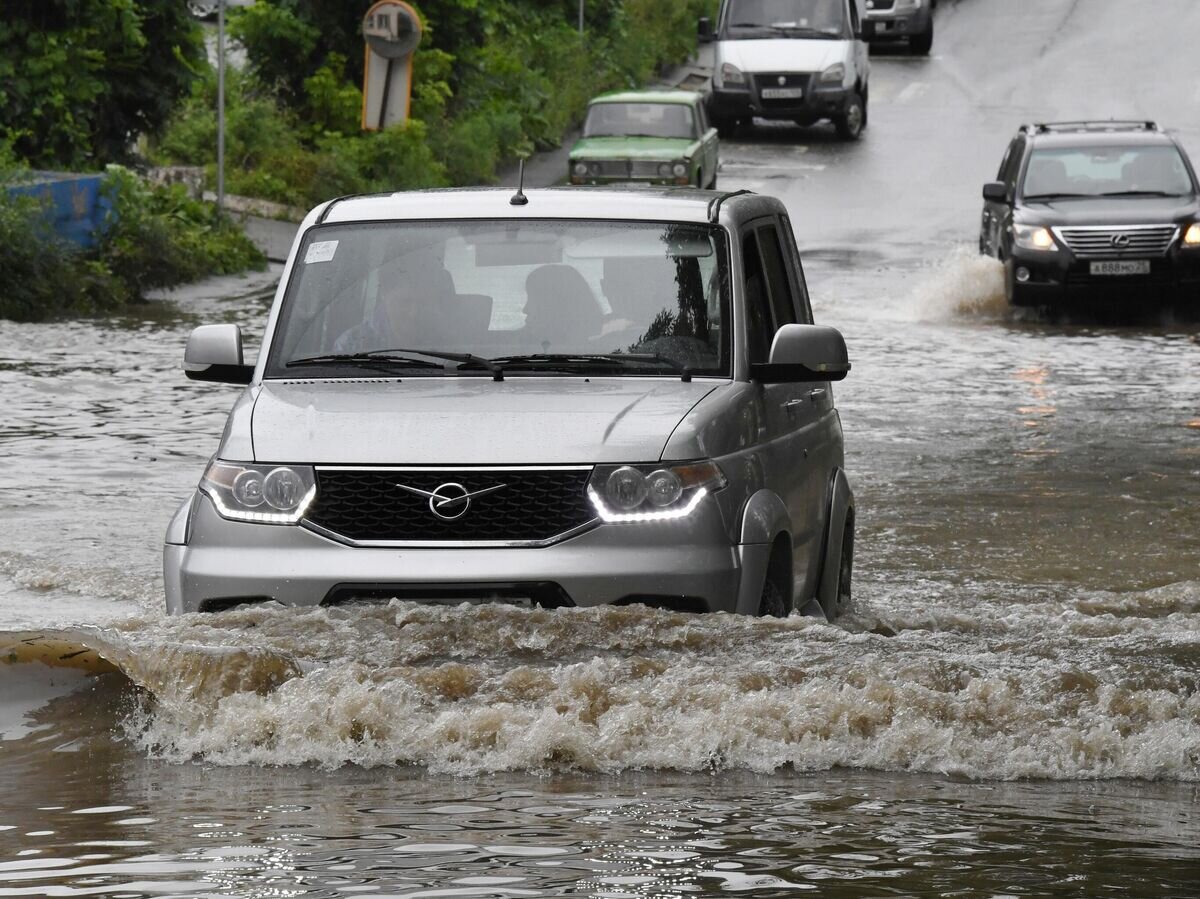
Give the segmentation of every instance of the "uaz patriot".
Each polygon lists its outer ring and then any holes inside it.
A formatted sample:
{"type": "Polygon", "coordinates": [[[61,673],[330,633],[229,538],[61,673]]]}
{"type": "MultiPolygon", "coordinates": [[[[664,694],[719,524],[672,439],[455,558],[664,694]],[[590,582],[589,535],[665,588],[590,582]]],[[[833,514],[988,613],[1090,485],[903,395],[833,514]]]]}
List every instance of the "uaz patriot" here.
{"type": "Polygon", "coordinates": [[[784,615],[794,608],[834,617],[850,598],[855,506],[844,468],[842,430],[831,387],[851,368],[840,332],[814,324],[799,254],[783,204],[763,196],[679,189],[560,188],[526,193],[496,190],[423,192],[343,199],[321,205],[306,218],[284,273],[256,364],[246,366],[237,325],[200,326],[189,338],[183,366],[191,379],[246,384],[197,490],[178,510],[166,534],[165,579],[169,612],[196,612],[267,601],[298,607],[397,598],[424,602],[509,601],[556,607],[638,603],[678,610],[784,615]]]}

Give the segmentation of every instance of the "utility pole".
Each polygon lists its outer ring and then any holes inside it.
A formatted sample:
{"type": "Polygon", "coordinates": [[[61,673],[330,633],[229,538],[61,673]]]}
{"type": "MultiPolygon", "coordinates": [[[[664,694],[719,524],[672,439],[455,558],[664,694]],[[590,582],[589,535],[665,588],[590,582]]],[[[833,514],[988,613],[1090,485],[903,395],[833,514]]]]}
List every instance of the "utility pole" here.
{"type": "Polygon", "coordinates": [[[578,28],[580,35],[583,36],[585,28],[584,16],[585,14],[585,0],[579,0],[579,5],[578,28]]]}
{"type": "Polygon", "coordinates": [[[218,81],[217,112],[217,203],[219,212],[224,212],[225,176],[225,12],[226,0],[218,0],[218,29],[217,56],[218,81]]]}

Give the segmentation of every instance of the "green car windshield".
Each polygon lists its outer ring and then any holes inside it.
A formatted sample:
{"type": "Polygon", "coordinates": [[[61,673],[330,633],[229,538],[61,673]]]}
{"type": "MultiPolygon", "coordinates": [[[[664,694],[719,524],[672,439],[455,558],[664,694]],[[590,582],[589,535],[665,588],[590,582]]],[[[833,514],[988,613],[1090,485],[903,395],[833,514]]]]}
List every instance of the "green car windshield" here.
{"type": "Polygon", "coordinates": [[[589,110],[584,129],[584,137],[645,137],[694,140],[696,136],[695,118],[691,106],[674,103],[613,103],[594,103],[589,110]]]}

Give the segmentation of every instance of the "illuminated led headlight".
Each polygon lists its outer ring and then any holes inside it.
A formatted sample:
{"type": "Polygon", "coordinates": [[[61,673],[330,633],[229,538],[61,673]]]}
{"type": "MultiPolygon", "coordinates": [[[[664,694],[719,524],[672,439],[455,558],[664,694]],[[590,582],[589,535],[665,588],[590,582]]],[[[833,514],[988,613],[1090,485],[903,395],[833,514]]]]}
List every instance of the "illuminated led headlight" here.
{"type": "Polygon", "coordinates": [[[1185,234],[1183,241],[1184,245],[1188,247],[1200,247],[1200,223],[1193,223],[1188,229],[1185,234]]]}
{"type": "Polygon", "coordinates": [[[294,525],[303,517],[316,495],[315,475],[311,467],[294,465],[260,465],[232,463],[215,460],[210,463],[200,483],[200,489],[211,498],[219,514],[226,519],[276,525],[294,525]]]}
{"type": "Polygon", "coordinates": [[[723,488],[727,482],[719,467],[714,462],[696,462],[670,466],[600,466],[595,469],[587,487],[587,495],[601,521],[609,523],[651,522],[687,518],[701,503],[705,497],[723,488]]]}
{"type": "Polygon", "coordinates": [[[1043,227],[1013,224],[1013,234],[1015,245],[1023,249],[1051,252],[1055,252],[1059,249],[1056,241],[1049,230],[1043,227]]]}

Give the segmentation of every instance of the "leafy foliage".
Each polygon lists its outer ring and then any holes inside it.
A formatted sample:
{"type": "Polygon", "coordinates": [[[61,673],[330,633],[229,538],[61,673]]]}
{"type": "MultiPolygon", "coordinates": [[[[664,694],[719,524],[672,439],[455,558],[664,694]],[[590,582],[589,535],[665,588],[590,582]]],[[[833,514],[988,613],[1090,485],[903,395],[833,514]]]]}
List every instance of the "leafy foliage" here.
{"type": "MultiPolygon", "coordinates": [[[[211,275],[261,268],[266,260],[235,224],[216,215],[215,208],[189,198],[184,187],[151,188],[127,169],[110,165],[103,189],[114,211],[110,226],[94,251],[86,252],[56,236],[46,209],[34,197],[13,195],[3,190],[3,172],[0,164],[0,268],[6,274],[0,285],[0,318],[31,321],[110,312],[142,297],[148,290],[173,286],[211,275]]],[[[0,143],[0,163],[5,157],[0,143]]]]}
{"type": "Polygon", "coordinates": [[[4,0],[0,26],[0,135],[8,134],[20,156],[41,167],[79,168],[128,157],[132,138],[141,133],[154,133],[162,127],[204,63],[204,49],[200,31],[183,3],[157,0],[4,0]]]}
{"type": "MultiPolygon", "coordinates": [[[[590,97],[606,90],[643,84],[662,64],[680,61],[695,48],[695,19],[714,10],[716,0],[586,0],[586,34],[577,32],[578,0],[414,0],[426,33],[414,60],[412,119],[407,127],[376,134],[360,134],[363,47],[359,24],[372,0],[258,0],[252,7],[231,11],[231,29],[247,52],[249,75],[232,73],[227,95],[229,190],[297,205],[312,205],[339,193],[489,183],[502,163],[537,148],[553,147],[581,116],[590,97]]],[[[215,80],[204,78],[156,148],[164,161],[211,165],[215,162],[215,80]]]]}

